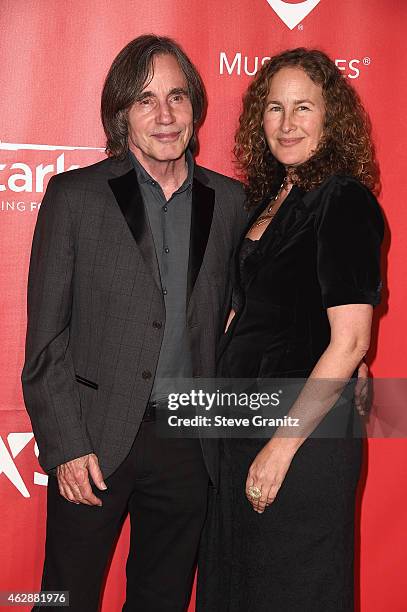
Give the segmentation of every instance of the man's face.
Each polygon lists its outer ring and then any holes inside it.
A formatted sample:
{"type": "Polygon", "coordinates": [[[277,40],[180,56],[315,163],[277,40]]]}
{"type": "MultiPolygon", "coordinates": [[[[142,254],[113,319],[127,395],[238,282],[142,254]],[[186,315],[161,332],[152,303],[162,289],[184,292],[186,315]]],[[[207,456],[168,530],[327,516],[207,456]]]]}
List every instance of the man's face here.
{"type": "Polygon", "coordinates": [[[147,166],[161,162],[165,163],[179,159],[184,155],[193,133],[193,112],[185,77],[177,61],[174,56],[167,54],[156,56],[153,61],[153,78],[143,89],[138,98],[128,112],[129,140],[129,147],[141,164],[147,166]]]}

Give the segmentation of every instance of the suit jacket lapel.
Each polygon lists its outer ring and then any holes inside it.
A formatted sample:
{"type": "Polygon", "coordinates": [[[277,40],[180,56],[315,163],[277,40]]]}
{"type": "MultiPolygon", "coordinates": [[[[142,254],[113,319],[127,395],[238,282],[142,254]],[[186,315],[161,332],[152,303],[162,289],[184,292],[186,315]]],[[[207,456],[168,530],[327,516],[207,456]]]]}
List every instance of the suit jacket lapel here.
{"type": "Polygon", "coordinates": [[[158,287],[161,288],[160,275],[152,233],[149,224],[142,198],[135,170],[133,168],[125,174],[108,180],[108,182],[132,235],[140,250],[144,261],[149,268],[158,287]]]}
{"type": "MultiPolygon", "coordinates": [[[[187,303],[189,302],[203,259],[205,253],[211,227],[215,201],[215,191],[206,185],[194,175],[193,184],[190,241],[188,272],[187,297],[187,303]]],[[[199,169],[196,169],[199,177],[199,169]]]]}

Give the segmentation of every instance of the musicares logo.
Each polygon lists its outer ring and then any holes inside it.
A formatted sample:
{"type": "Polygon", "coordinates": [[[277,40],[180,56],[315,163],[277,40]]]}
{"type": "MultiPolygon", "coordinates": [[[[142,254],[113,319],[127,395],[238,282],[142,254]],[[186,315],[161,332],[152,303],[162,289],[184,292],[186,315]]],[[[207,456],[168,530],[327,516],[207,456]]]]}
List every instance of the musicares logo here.
{"type": "Polygon", "coordinates": [[[286,2],[282,0],[266,0],[270,6],[287,26],[291,30],[295,27],[319,4],[320,0],[307,0],[294,4],[286,2]]]}

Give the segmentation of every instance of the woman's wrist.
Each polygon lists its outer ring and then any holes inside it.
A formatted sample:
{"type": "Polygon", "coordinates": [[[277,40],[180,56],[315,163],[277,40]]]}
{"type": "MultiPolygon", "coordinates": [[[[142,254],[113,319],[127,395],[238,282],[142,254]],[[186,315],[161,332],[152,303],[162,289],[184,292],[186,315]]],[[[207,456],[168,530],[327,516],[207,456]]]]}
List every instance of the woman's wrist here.
{"type": "Polygon", "coordinates": [[[302,444],[304,442],[305,438],[294,437],[288,433],[286,435],[277,429],[276,433],[267,444],[270,450],[287,453],[294,455],[298,449],[302,444]]]}

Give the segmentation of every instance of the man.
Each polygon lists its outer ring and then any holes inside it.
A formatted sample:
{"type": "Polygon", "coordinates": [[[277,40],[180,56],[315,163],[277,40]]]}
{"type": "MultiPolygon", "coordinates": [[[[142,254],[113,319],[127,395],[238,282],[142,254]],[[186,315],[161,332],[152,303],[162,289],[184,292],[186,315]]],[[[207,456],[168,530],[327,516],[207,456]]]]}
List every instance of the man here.
{"type": "Polygon", "coordinates": [[[238,182],[197,166],[192,156],[196,142],[196,132],[205,112],[206,98],[199,74],[179,46],[170,39],[147,34],[132,41],[117,55],[107,76],[102,96],[102,119],[107,139],[108,159],[94,165],[55,176],[50,181],[38,217],[33,242],[29,276],[26,357],[22,378],[25,399],[40,452],[40,464],[49,473],[46,552],[42,590],[68,590],[71,611],[91,612],[97,610],[103,576],[112,546],[126,513],[130,513],[132,528],[128,561],[125,611],[178,612],[188,608],[199,539],[205,516],[208,481],[216,485],[217,457],[208,440],[156,438],[154,408],[167,392],[165,378],[214,376],[215,370],[215,345],[223,325],[225,309],[230,297],[229,260],[245,221],[243,190],[238,182]]]}

